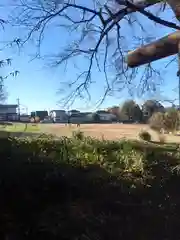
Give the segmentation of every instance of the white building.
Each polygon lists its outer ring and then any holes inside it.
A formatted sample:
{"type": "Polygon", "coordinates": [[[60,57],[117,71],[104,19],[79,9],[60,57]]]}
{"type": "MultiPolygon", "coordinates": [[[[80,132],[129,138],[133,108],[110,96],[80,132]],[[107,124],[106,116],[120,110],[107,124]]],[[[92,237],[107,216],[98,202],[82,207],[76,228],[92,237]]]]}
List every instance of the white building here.
{"type": "Polygon", "coordinates": [[[68,115],[67,115],[65,110],[51,110],[49,114],[50,117],[53,121],[54,122],[64,123],[68,121],[68,115]]]}

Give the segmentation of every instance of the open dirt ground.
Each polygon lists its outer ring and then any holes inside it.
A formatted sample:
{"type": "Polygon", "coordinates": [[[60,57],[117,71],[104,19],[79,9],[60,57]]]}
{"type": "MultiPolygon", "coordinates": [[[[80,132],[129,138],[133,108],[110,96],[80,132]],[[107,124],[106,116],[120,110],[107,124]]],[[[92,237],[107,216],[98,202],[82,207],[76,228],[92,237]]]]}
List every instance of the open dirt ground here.
{"type": "MultiPolygon", "coordinates": [[[[44,132],[54,134],[58,136],[58,137],[63,136],[72,136],[72,132],[75,131],[79,130],[83,132],[87,136],[95,137],[100,139],[104,138],[105,139],[114,140],[123,139],[121,138],[132,139],[139,139],[139,132],[142,130],[147,130],[151,133],[152,137],[152,140],[157,141],[159,140],[158,135],[147,126],[149,125],[137,124],[82,124],[79,128],[75,125],[67,126],[64,125],[66,124],[43,124],[45,125],[41,125],[41,130],[44,132]]],[[[165,135],[165,137],[166,141],[171,142],[180,142],[180,136],[165,135]]]]}
{"type": "MultiPolygon", "coordinates": [[[[71,137],[73,132],[78,130],[82,131],[85,135],[85,136],[89,136],[100,139],[116,140],[124,138],[127,139],[139,139],[139,133],[143,130],[144,130],[148,131],[151,135],[153,141],[159,141],[159,137],[157,133],[151,130],[148,126],[149,125],[137,124],[82,124],[78,128],[76,124],[69,125],[61,124],[28,124],[16,123],[18,124],[13,124],[13,126],[7,126],[5,129],[2,125],[2,130],[17,134],[18,131],[20,136],[23,136],[29,134],[40,135],[38,134],[44,133],[56,135],[57,137],[66,136],[71,137]]],[[[164,135],[165,138],[165,142],[169,142],[180,143],[180,136],[176,136],[168,134],[164,135]]]]}

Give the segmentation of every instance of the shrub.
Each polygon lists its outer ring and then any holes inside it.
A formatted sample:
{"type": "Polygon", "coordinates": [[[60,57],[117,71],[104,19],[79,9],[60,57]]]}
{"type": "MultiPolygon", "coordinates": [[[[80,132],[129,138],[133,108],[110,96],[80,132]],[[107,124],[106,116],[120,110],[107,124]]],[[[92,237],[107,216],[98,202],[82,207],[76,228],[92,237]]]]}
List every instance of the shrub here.
{"type": "Polygon", "coordinates": [[[178,130],[178,129],[180,125],[180,116],[179,111],[176,111],[178,110],[171,108],[173,109],[171,109],[164,114],[164,121],[165,129],[172,132],[178,130]]]}
{"type": "Polygon", "coordinates": [[[151,134],[147,131],[144,130],[140,132],[139,135],[140,139],[141,139],[145,141],[151,141],[151,134]]]}
{"type": "Polygon", "coordinates": [[[0,138],[8,138],[10,136],[10,132],[6,131],[0,131],[0,138]]]}
{"type": "Polygon", "coordinates": [[[160,130],[163,129],[165,125],[164,124],[164,114],[160,112],[157,112],[153,114],[149,120],[149,124],[150,128],[158,132],[162,131],[160,130]]]}
{"type": "Polygon", "coordinates": [[[175,232],[179,219],[178,212],[180,205],[175,186],[180,182],[179,169],[180,149],[173,145],[157,146],[158,145],[132,141],[101,141],[88,137],[80,141],[75,138],[64,137],[57,141],[45,134],[36,139],[27,138],[21,139],[16,138],[0,139],[1,148],[0,175],[1,185],[0,192],[1,196],[0,213],[0,219],[3,225],[1,235],[9,233],[17,234],[15,239],[77,239],[84,234],[84,229],[89,228],[84,239],[106,239],[106,234],[111,239],[121,239],[121,235],[128,239],[137,239],[140,235],[140,239],[155,239],[158,233],[161,239],[171,234],[167,229],[152,231],[153,218],[156,214],[155,224],[162,226],[167,223],[167,219],[175,232]],[[71,231],[67,231],[70,225],[74,226],[71,231]],[[174,211],[177,215],[172,215],[172,206],[174,211]]]}
{"type": "Polygon", "coordinates": [[[35,121],[34,117],[33,119],[32,117],[30,120],[31,123],[34,123],[35,121]]]}
{"type": "Polygon", "coordinates": [[[178,110],[171,108],[173,109],[171,109],[165,113],[159,113],[161,112],[154,113],[150,119],[149,120],[149,124],[150,128],[160,133],[162,129],[163,129],[168,132],[172,132],[177,131],[180,125],[180,116],[179,111],[176,111],[178,110]]]}
{"type": "Polygon", "coordinates": [[[38,117],[39,116],[35,117],[35,122],[38,123],[40,122],[40,118],[38,117]]]}
{"type": "Polygon", "coordinates": [[[165,135],[160,133],[158,136],[160,143],[165,143],[166,138],[165,135]]]}
{"type": "Polygon", "coordinates": [[[73,131],[72,136],[73,134],[73,138],[80,140],[83,140],[84,136],[84,133],[83,132],[78,130],[79,131],[73,131]]]}

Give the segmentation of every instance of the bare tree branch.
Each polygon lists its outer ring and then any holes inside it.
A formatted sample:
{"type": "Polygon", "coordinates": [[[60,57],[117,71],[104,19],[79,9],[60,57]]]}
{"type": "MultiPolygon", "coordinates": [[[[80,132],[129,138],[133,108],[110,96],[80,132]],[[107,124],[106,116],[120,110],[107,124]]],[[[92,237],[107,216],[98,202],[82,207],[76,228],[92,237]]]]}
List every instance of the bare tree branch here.
{"type": "MultiPolygon", "coordinates": [[[[0,103],[3,103],[7,98],[8,94],[6,90],[5,84],[5,80],[10,77],[14,77],[13,78],[17,76],[19,73],[19,71],[15,70],[17,71],[13,71],[6,75],[5,76],[1,75],[0,76],[0,103]]],[[[8,58],[7,59],[1,60],[0,61],[0,69],[7,67],[5,66],[10,66],[12,61],[12,59],[8,58]]]]}
{"type": "MultiPolygon", "coordinates": [[[[84,70],[80,66],[79,75],[67,83],[71,93],[65,97],[66,103],[70,101],[72,103],[78,96],[82,98],[86,95],[90,102],[91,96],[89,89],[94,80],[93,71],[101,72],[104,76],[105,88],[101,103],[109,93],[122,91],[126,86],[131,93],[135,86],[133,82],[139,71],[138,69],[128,69],[124,57],[129,49],[135,46],[135,42],[139,45],[149,41],[151,32],[148,36],[135,35],[131,38],[131,42],[127,44],[128,38],[123,30],[125,24],[128,26],[136,27],[141,30],[143,34],[149,33],[145,28],[144,24],[140,22],[138,17],[142,15],[151,21],[172,29],[180,30],[180,27],[175,22],[164,19],[144,9],[158,3],[161,1],[153,1],[137,0],[133,1],[127,0],[117,0],[111,1],[111,5],[114,5],[114,10],[110,5],[109,1],[104,1],[100,4],[97,4],[101,1],[92,0],[87,3],[82,4],[82,1],[65,0],[64,2],[58,1],[39,1],[17,0],[12,17],[9,21],[13,26],[24,27],[24,33],[26,33],[26,37],[18,37],[12,42],[21,47],[31,39],[37,39],[37,51],[35,56],[42,57],[41,46],[45,37],[46,29],[53,24],[59,32],[59,27],[63,28],[72,35],[63,51],[53,54],[49,57],[54,61],[49,66],[57,67],[63,64],[67,67],[69,60],[72,64],[73,59],[83,58],[87,66],[84,70]],[[110,79],[109,75],[113,73],[114,77],[110,79]],[[132,16],[136,13],[139,13],[136,18],[132,16]],[[91,36],[94,40],[89,40],[91,36]]],[[[160,72],[154,69],[150,63],[145,67],[143,75],[140,79],[141,94],[146,91],[155,91],[155,82],[151,82],[152,78],[160,78],[160,72]]],[[[162,12],[166,9],[166,4],[159,4],[162,12]]]]}
{"type": "Polygon", "coordinates": [[[142,14],[151,20],[155,22],[165,26],[168,27],[173,28],[179,30],[180,30],[180,26],[176,25],[176,24],[162,19],[158,17],[157,17],[149,12],[145,10],[143,9],[145,8],[140,7],[135,5],[129,1],[127,1],[127,6],[128,6],[132,9],[134,9],[142,14]]]}

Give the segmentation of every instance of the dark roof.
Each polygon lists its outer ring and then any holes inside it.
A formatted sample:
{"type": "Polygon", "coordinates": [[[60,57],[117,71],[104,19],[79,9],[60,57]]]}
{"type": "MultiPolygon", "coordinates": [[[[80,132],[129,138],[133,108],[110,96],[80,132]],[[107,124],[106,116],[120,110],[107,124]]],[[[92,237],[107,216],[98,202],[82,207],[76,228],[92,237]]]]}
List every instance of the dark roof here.
{"type": "Polygon", "coordinates": [[[49,112],[54,112],[52,111],[59,112],[67,112],[64,110],[52,110],[49,112]]]}
{"type": "Polygon", "coordinates": [[[92,114],[92,112],[81,112],[84,114],[92,114]]]}
{"type": "Polygon", "coordinates": [[[79,118],[83,117],[82,118],[87,116],[87,115],[91,113],[79,112],[81,113],[73,113],[69,116],[74,118],[78,118],[81,117],[79,118]]]}
{"type": "Polygon", "coordinates": [[[71,110],[68,111],[70,112],[81,112],[79,110],[73,109],[71,110]]]}
{"type": "Polygon", "coordinates": [[[0,104],[0,108],[17,108],[19,106],[16,104],[0,104]]]}
{"type": "Polygon", "coordinates": [[[110,112],[103,110],[99,110],[95,112],[98,114],[112,114],[110,112]]]}

